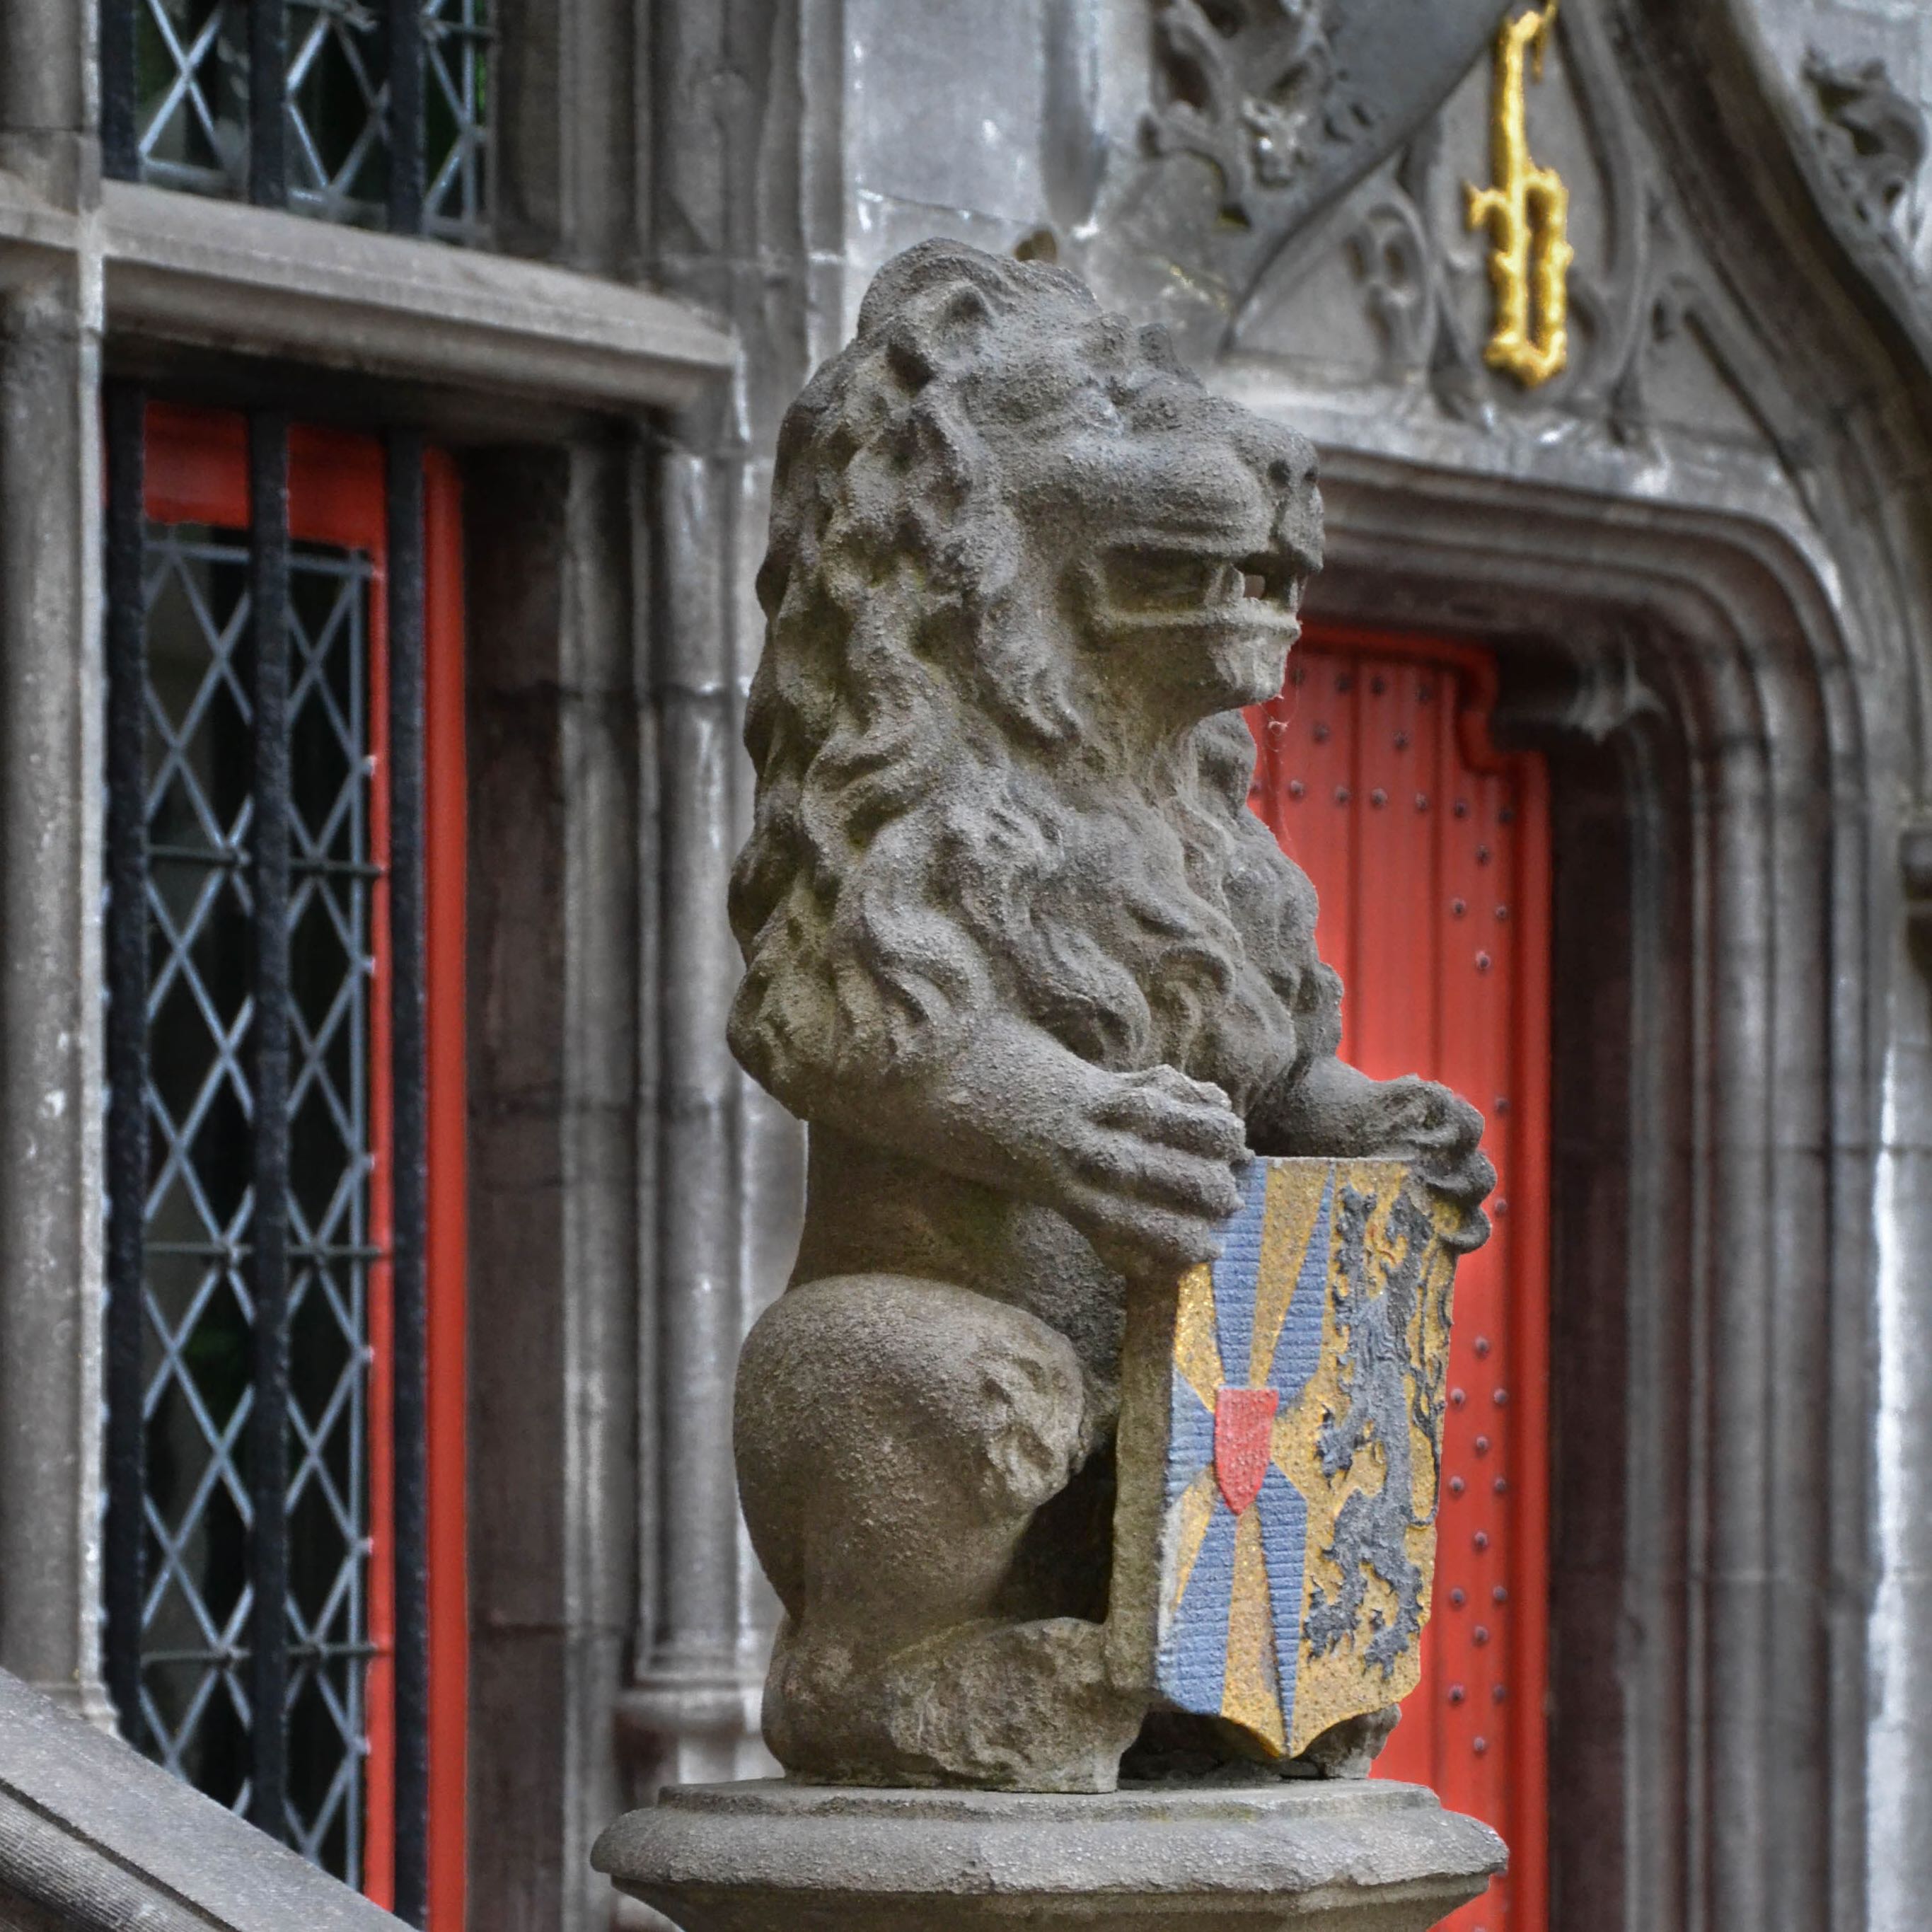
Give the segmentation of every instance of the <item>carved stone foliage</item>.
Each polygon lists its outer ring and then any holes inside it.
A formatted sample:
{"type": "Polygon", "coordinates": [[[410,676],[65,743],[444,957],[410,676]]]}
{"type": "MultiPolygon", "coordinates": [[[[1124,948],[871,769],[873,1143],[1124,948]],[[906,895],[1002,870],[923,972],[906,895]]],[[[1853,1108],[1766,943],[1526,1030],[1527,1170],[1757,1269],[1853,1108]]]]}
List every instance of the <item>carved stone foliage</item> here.
{"type": "Polygon", "coordinates": [[[1280,248],[1406,141],[1488,43],[1505,8],[1499,0],[1154,0],[1150,104],[1142,120],[1142,145],[1150,164],[1114,216],[1156,248],[1170,247],[1183,273],[1238,301],[1250,290],[1280,248]]]}
{"type": "Polygon", "coordinates": [[[1862,220],[1890,248],[1922,274],[1910,250],[1912,190],[1932,149],[1932,138],[1922,107],[1894,84],[1882,59],[1838,63],[1814,49],[1808,55],[1802,72],[1818,114],[1817,132],[1821,148],[1862,220]]]}
{"type": "Polygon", "coordinates": [[[1312,0],[1167,0],[1156,14],[1155,102],[1144,124],[1149,146],[1155,153],[1187,152],[1209,162],[1220,176],[1224,214],[1240,226],[1252,227],[1264,218],[1265,197],[1309,173],[1321,144],[1348,137],[1347,118],[1330,116],[1336,58],[1323,8],[1312,0]]]}

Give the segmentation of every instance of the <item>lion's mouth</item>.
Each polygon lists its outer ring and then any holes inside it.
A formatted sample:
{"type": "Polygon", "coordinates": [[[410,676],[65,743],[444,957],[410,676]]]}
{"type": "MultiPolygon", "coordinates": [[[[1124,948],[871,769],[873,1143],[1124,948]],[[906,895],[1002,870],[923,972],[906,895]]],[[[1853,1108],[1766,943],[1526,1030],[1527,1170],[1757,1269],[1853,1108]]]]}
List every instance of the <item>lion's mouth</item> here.
{"type": "Polygon", "coordinates": [[[1304,579],[1286,559],[1264,555],[1250,556],[1240,562],[1244,600],[1257,600],[1276,606],[1292,617],[1298,614],[1304,579]]]}
{"type": "Polygon", "coordinates": [[[1107,554],[1104,571],[1106,602],[1114,616],[1132,623],[1222,625],[1232,620],[1245,627],[1296,628],[1304,575],[1287,556],[1265,551],[1236,556],[1188,549],[1136,544],[1118,548],[1107,554]]]}

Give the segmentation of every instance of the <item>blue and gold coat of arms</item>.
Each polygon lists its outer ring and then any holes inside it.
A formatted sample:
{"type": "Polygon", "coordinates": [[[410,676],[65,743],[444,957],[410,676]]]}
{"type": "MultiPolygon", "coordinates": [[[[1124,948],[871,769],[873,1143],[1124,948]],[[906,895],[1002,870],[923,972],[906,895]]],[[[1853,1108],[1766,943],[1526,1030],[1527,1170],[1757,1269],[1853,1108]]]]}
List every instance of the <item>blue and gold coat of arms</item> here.
{"type": "Polygon", "coordinates": [[[1227,1721],[1265,1756],[1295,1756],[1330,1726],[1400,1701],[1420,1681],[1419,1635],[1429,1612],[1435,1552],[1454,1258],[1440,1239],[1455,1210],[1436,1202],[1400,1162],[1257,1160],[1220,1261],[1190,1272],[1156,1317],[1168,1339],[1163,1378],[1141,1312],[1141,1374],[1130,1373],[1123,1419],[1124,1477],[1144,1490],[1144,1507],[1122,1514],[1122,1533],[1158,1540],[1116,1570],[1152,1600],[1139,1622],[1140,1664],[1160,1706],[1227,1721]],[[1159,1499],[1151,1479],[1158,1442],[1159,1499]]]}

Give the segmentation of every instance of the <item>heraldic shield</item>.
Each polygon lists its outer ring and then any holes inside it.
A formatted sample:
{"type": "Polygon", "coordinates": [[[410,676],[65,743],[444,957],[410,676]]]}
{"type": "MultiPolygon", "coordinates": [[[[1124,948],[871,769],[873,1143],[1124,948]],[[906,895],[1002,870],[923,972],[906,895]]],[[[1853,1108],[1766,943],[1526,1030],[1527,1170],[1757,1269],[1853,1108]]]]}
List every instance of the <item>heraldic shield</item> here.
{"type": "Polygon", "coordinates": [[[1295,1756],[1330,1726],[1400,1701],[1420,1681],[1419,1639],[1431,1601],[1455,1256],[1441,1240],[1456,1219],[1396,1161],[1256,1160],[1220,1260],[1184,1276],[1176,1294],[1137,1310],[1123,1418],[1124,1486],[1142,1492],[1140,1507],[1124,1493],[1116,1539],[1154,1535],[1158,1548],[1117,1550],[1117,1580],[1155,1598],[1138,1621],[1142,1665],[1157,1706],[1226,1721],[1264,1758],[1295,1756]]]}

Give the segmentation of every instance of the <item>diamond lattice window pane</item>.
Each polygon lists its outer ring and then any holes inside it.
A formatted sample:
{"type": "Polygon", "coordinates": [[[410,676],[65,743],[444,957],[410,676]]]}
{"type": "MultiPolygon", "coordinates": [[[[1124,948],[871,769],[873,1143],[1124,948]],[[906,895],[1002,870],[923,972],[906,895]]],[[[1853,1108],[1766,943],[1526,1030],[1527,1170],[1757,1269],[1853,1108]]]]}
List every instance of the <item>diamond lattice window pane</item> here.
{"type": "Polygon", "coordinates": [[[292,206],[329,220],[380,223],[388,192],[386,115],[388,49],[380,4],[362,4],[362,0],[293,0],[288,10],[289,59],[287,76],[292,206]]]}
{"type": "Polygon", "coordinates": [[[491,0],[427,0],[424,6],[426,172],[425,225],[426,231],[454,241],[478,242],[488,236],[490,207],[491,0]]]}
{"type": "Polygon", "coordinates": [[[369,562],[361,555],[309,544],[295,546],[290,583],[290,1383],[288,1450],[281,1467],[256,1471],[248,1455],[254,1342],[250,1282],[254,1104],[249,1079],[252,956],[248,851],[254,820],[246,536],[190,526],[151,527],[143,553],[148,665],[146,772],[150,879],[147,1106],[151,1129],[143,1280],[146,1576],[141,1654],[145,1748],[221,1802],[244,1807],[249,1797],[247,1672],[252,1627],[249,1539],[259,1483],[284,1485],[288,1514],[289,1839],[307,1855],[352,1882],[360,1876],[368,1660],[367,1415],[369,1179],[374,1154],[368,1074],[373,945],[368,682],[369,562]]]}
{"type": "Polygon", "coordinates": [[[142,178],[170,187],[238,197],[246,193],[247,69],[245,20],[235,0],[136,0],[135,77],[137,142],[142,178]]]}
{"type": "MultiPolygon", "coordinates": [[[[334,220],[379,226],[385,224],[390,182],[388,32],[382,0],[288,0],[286,83],[290,205],[296,211],[334,220]]],[[[136,133],[141,178],[174,188],[240,199],[248,193],[248,87],[247,0],[136,0],[136,133]]],[[[492,0],[422,0],[424,54],[423,126],[425,232],[458,242],[486,243],[490,234],[492,0]]]]}

